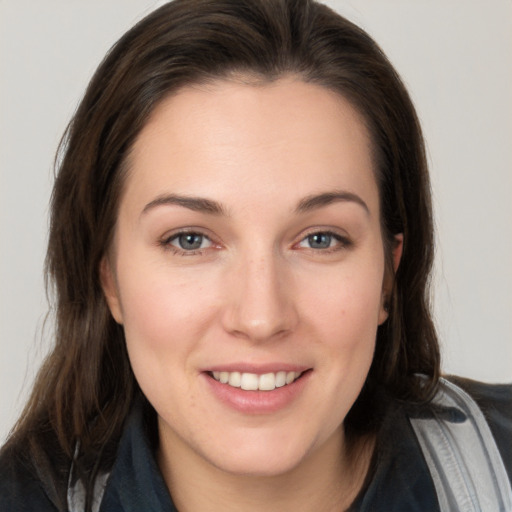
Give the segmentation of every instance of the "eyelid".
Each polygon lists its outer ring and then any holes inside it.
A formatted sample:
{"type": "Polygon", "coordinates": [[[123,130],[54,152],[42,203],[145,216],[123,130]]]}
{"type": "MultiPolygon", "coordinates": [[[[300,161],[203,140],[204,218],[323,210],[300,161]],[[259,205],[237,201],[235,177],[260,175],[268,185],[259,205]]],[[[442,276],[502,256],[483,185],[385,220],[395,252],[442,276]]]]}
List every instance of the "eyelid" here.
{"type": "MultiPolygon", "coordinates": [[[[212,249],[217,249],[221,248],[222,244],[216,240],[216,237],[212,236],[209,230],[201,227],[189,226],[174,229],[162,236],[157,242],[159,246],[176,254],[189,256],[201,254],[212,249]],[[205,238],[211,242],[209,247],[187,250],[181,249],[170,242],[182,235],[188,234],[196,234],[205,238]]],[[[292,249],[300,249],[316,253],[320,253],[327,254],[349,248],[354,245],[352,238],[343,230],[331,227],[314,226],[303,231],[294,239],[296,240],[292,245],[292,249]],[[299,245],[309,237],[316,234],[323,234],[331,236],[338,242],[334,247],[320,248],[314,248],[302,247],[299,245]]]]}
{"type": "Polygon", "coordinates": [[[300,234],[297,241],[292,246],[317,253],[322,253],[327,254],[351,247],[353,245],[353,241],[349,235],[345,231],[341,232],[337,229],[331,227],[327,227],[315,226],[317,227],[310,228],[300,234]],[[302,247],[299,245],[309,237],[316,234],[323,234],[331,236],[338,242],[335,246],[321,249],[319,248],[314,248],[302,247]]]}
{"type": "Polygon", "coordinates": [[[197,249],[190,249],[188,250],[184,249],[178,245],[173,245],[173,241],[181,242],[181,237],[185,237],[191,235],[199,237],[201,240],[201,246],[206,241],[210,242],[210,246],[212,243],[209,237],[200,233],[194,232],[187,232],[185,233],[179,233],[172,236],[168,238],[167,243],[177,248],[186,252],[192,252],[195,250],[201,250],[206,248],[204,247],[200,247],[197,249]]]}
{"type": "Polygon", "coordinates": [[[197,234],[205,237],[213,241],[215,237],[209,229],[203,227],[191,225],[192,226],[185,226],[167,230],[161,237],[160,235],[160,240],[164,241],[180,235],[193,234],[197,234]]]}
{"type": "Polygon", "coordinates": [[[187,227],[177,228],[160,237],[157,243],[165,250],[168,250],[177,255],[190,256],[201,254],[213,248],[220,248],[220,243],[215,240],[213,236],[209,234],[209,230],[198,227],[191,226],[187,227]],[[196,234],[210,241],[211,245],[207,247],[195,249],[187,250],[182,249],[177,246],[171,244],[172,241],[183,235],[187,235],[188,234],[196,234]]]}

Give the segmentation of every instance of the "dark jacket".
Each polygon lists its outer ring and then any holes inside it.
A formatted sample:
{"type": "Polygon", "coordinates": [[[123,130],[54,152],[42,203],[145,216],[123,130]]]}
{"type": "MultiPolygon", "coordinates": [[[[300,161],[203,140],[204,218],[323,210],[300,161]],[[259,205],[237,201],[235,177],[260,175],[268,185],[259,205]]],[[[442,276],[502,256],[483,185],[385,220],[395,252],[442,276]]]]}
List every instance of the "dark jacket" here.
{"type": "MultiPolygon", "coordinates": [[[[396,402],[391,402],[382,425],[379,431],[372,469],[366,485],[350,509],[354,511],[377,512],[419,511],[438,512],[439,506],[432,478],[409,420],[411,416],[418,414],[429,414],[427,410],[396,402]]],[[[134,406],[124,428],[116,459],[107,482],[99,512],[177,512],[157,465],[150,439],[144,403],[141,399],[134,406]]],[[[43,489],[39,478],[8,454],[4,454],[0,461],[0,512],[55,512],[57,509],[50,498],[52,489],[43,489]]],[[[451,379],[458,385],[464,388],[479,405],[486,417],[507,470],[509,479],[512,483],[512,385],[486,385],[469,380],[451,379]]]]}

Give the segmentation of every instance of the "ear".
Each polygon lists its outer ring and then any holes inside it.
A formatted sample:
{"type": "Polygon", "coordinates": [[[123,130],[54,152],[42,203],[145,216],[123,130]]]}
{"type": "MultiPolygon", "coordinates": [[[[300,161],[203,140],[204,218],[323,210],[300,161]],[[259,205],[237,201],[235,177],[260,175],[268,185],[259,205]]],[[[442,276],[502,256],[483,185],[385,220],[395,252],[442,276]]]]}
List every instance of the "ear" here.
{"type": "Polygon", "coordinates": [[[404,240],[402,232],[394,236],[392,251],[392,273],[387,264],[386,267],[383,284],[379,316],[379,325],[385,322],[389,315],[389,303],[394,284],[394,277],[398,269],[401,259],[403,251],[403,242],[404,240]]]}
{"type": "Polygon", "coordinates": [[[122,324],[123,322],[121,303],[120,302],[118,289],[114,273],[108,257],[104,256],[100,263],[100,278],[102,289],[111,313],[117,323],[122,324]]]}

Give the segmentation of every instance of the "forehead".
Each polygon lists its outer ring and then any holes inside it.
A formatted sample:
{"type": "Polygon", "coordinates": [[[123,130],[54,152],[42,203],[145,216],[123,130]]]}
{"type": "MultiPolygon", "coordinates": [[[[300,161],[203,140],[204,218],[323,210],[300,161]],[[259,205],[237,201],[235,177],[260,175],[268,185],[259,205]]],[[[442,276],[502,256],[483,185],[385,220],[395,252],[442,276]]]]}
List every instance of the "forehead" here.
{"type": "Polygon", "coordinates": [[[233,199],[233,191],[264,203],[276,199],[284,203],[293,196],[304,195],[335,188],[351,189],[354,193],[370,192],[375,196],[376,186],[374,177],[370,137],[359,112],[342,96],[323,87],[292,78],[284,78],[274,82],[256,85],[220,80],[204,86],[189,86],[167,98],[157,107],[136,140],[129,157],[126,196],[135,189],[140,199],[171,192],[209,197],[222,201],[233,199]]]}

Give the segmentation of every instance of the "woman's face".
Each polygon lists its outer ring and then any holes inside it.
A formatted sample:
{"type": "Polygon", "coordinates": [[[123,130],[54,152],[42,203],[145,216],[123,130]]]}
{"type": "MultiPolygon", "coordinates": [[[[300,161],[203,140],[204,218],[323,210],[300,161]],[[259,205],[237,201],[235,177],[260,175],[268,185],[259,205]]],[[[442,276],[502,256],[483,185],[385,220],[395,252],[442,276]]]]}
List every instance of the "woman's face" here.
{"type": "Polygon", "coordinates": [[[161,451],[231,472],[256,475],[276,475],[290,470],[331,445],[340,447],[343,420],[360,392],[372,362],[377,326],[388,317],[383,307],[386,284],[383,246],[379,215],[379,196],[374,174],[368,133],[358,113],[340,96],[321,87],[288,78],[263,86],[220,81],[207,86],[189,87],[165,100],[156,110],[133,146],[111,254],[102,267],[104,289],[114,318],[124,326],[129,356],[137,381],[158,414],[161,451]]]}

